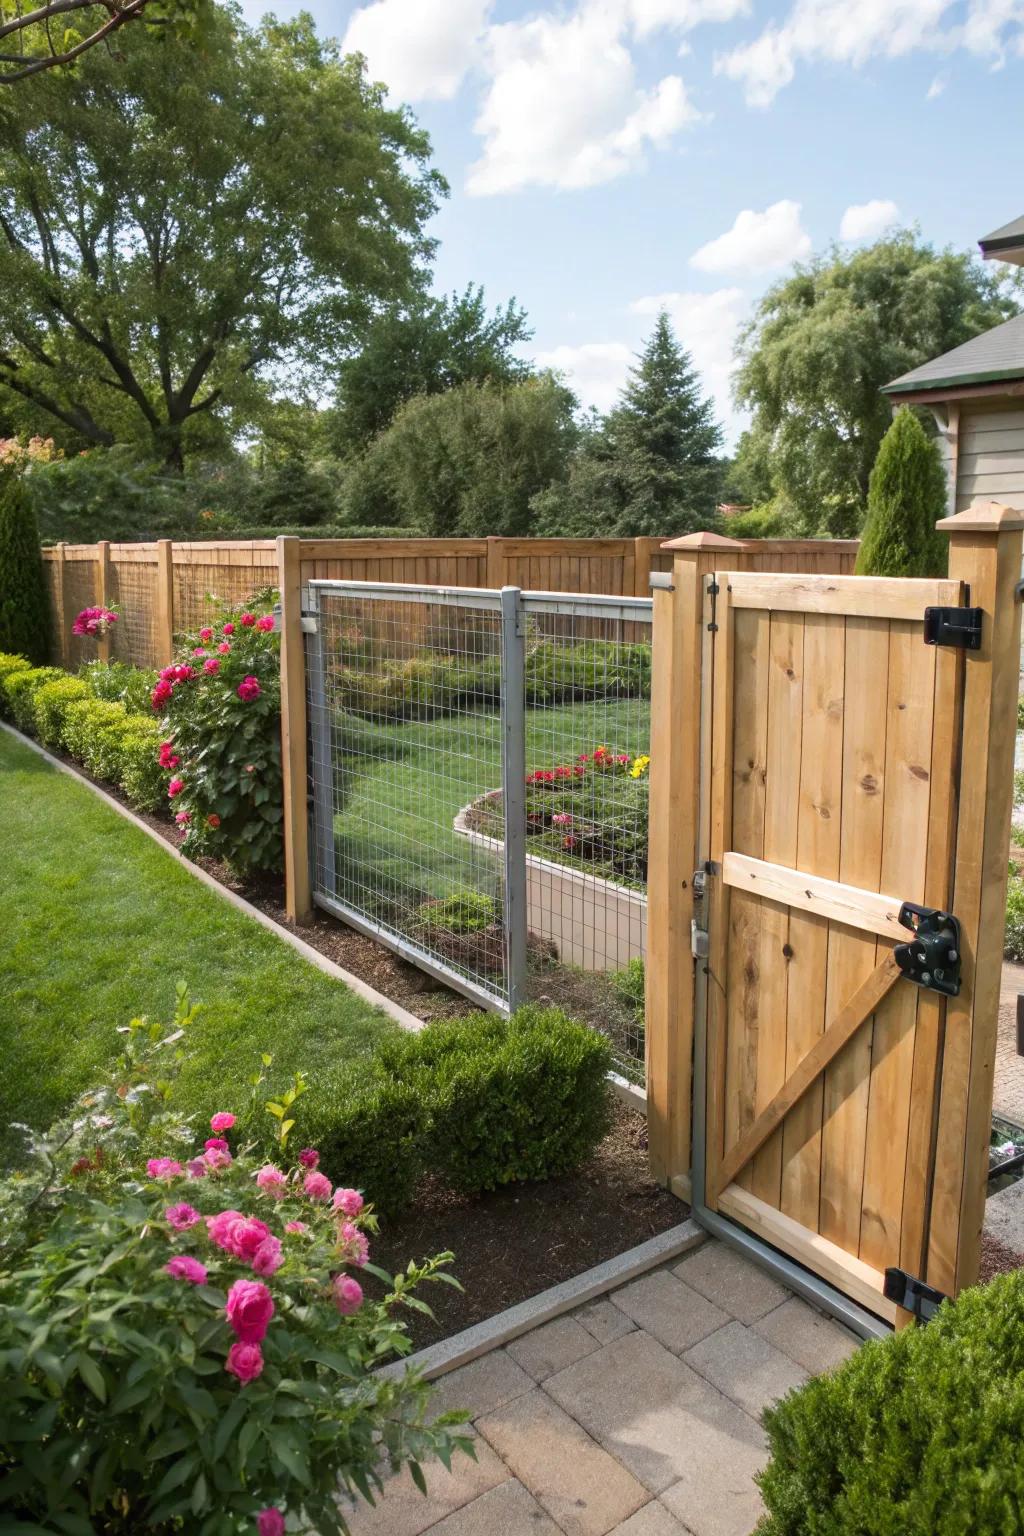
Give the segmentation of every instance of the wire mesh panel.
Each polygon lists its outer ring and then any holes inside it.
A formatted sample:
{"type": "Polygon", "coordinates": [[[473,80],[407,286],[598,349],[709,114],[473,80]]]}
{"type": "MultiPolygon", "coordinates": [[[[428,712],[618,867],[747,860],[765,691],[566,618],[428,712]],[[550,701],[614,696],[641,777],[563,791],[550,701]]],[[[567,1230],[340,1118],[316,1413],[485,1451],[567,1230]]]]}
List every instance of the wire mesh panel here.
{"type": "Polygon", "coordinates": [[[505,748],[502,711],[503,625],[500,593],[401,587],[362,590],[358,584],[311,583],[306,603],[317,628],[306,637],[313,817],[313,886],[318,901],[490,1006],[508,1006],[511,1000],[502,817],[497,814],[498,837],[479,843],[461,825],[477,804],[501,797],[505,748]]]}
{"type": "Polygon", "coordinates": [[[191,632],[206,624],[214,623],[227,609],[240,607],[255,597],[267,597],[277,584],[276,552],[272,545],[242,545],[201,547],[174,546],[174,626],[176,634],[191,632]]]}
{"type": "Polygon", "coordinates": [[[82,609],[95,605],[98,599],[97,563],[91,552],[87,558],[77,558],[66,554],[64,577],[64,593],[66,629],[66,652],[65,663],[72,671],[96,656],[96,640],[73,635],[72,630],[73,619],[82,609]]]}
{"type": "Polygon", "coordinates": [[[118,621],[111,631],[111,652],[114,659],[141,667],[154,667],[156,654],[155,620],[157,601],[157,567],[155,549],[150,558],[142,559],[133,551],[119,555],[116,549],[112,549],[108,570],[108,601],[117,607],[118,621]]]}

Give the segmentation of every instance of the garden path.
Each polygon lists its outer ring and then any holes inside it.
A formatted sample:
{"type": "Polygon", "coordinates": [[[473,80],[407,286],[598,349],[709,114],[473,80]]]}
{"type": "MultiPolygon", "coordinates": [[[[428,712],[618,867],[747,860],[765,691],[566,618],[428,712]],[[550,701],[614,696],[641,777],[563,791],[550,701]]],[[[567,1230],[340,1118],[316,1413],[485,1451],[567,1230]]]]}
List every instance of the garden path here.
{"type": "Polygon", "coordinates": [[[710,1238],[683,1257],[536,1329],[438,1380],[436,1409],[466,1408],[472,1417],[478,1460],[459,1458],[451,1475],[438,1466],[426,1469],[428,1496],[417,1491],[407,1471],[392,1481],[376,1508],[362,1507],[350,1516],[352,1536],[580,1536],[749,1536],[762,1511],[754,1476],[765,1461],[765,1437],[758,1418],[764,1406],[815,1374],[834,1367],[857,1348],[857,1340],[735,1252],[710,1238]]]}

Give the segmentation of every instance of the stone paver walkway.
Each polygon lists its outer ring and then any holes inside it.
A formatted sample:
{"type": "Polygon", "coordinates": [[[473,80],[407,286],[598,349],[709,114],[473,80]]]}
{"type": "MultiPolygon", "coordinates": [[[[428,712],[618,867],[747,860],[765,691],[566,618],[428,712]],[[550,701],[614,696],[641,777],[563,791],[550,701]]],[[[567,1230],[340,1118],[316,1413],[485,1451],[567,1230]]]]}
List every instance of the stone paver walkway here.
{"type": "Polygon", "coordinates": [[[458,1459],[451,1474],[436,1466],[427,1469],[428,1497],[418,1493],[407,1472],[392,1481],[375,1509],[363,1506],[350,1517],[352,1536],[599,1536],[749,1536],[762,1511],[754,1476],[765,1461],[765,1441],[758,1417],[765,1405],[816,1373],[832,1368],[854,1351],[858,1340],[729,1248],[709,1239],[697,1250],[444,1376],[437,1382],[436,1408],[465,1408],[472,1416],[478,1460],[458,1459]]]}

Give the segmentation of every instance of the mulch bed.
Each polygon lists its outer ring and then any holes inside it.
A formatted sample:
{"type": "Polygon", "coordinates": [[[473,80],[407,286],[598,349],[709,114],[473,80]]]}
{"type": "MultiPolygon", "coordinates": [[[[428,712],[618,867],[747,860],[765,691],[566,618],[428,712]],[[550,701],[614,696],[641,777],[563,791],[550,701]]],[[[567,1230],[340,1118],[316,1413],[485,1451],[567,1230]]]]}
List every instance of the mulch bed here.
{"type": "Polygon", "coordinates": [[[646,1118],[616,1103],[613,1128],[592,1157],[575,1175],[538,1184],[512,1186],[481,1197],[460,1197],[430,1178],[424,1182],[414,1206],[406,1215],[384,1223],[372,1246],[372,1260],[391,1274],[413,1260],[449,1250],[456,1254],[451,1270],[465,1289],[460,1292],[442,1284],[423,1288],[419,1294],[433,1309],[437,1321],[410,1312],[410,1330],[417,1349],[428,1346],[611,1258],[685,1220],[687,1206],[652,1182],[648,1169],[646,1118]]]}
{"type": "Polygon", "coordinates": [[[987,1233],[982,1234],[980,1272],[979,1279],[981,1283],[986,1283],[999,1274],[1006,1273],[1024,1267],[1024,1256],[1016,1252],[996,1238],[987,1233]]]}

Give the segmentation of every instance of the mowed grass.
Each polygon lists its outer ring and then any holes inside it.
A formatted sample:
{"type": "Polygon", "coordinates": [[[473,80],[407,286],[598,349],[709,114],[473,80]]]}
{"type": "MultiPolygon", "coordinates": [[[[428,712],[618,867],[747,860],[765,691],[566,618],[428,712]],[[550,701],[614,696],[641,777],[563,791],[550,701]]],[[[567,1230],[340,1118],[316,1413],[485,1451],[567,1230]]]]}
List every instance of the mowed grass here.
{"type": "Polygon", "coordinates": [[[0,1159],[10,1155],[14,1143],[5,1130],[12,1119],[43,1127],[72,1102],[116,1051],[117,1027],[138,1014],[166,1020],[173,1010],[176,981],[184,979],[203,1008],[189,1035],[189,1056],[180,1081],[182,1103],[198,1111],[245,1107],[260,1051],[272,1052],[274,1080],[301,1067],[320,1077],[364,1054],[396,1025],[196,880],[146,836],[68,777],[50,768],[38,755],[0,731],[0,986],[3,1071],[0,1075],[0,1159]]]}
{"type": "MultiPolygon", "coordinates": [[[[463,887],[498,894],[500,870],[497,860],[451,830],[458,810],[501,783],[501,712],[480,710],[425,722],[376,724],[347,717],[337,733],[342,767],[336,827],[339,889],[359,906],[370,908],[375,898],[405,906],[427,899],[442,898],[463,887]]],[[[584,701],[527,711],[527,771],[573,762],[578,754],[600,745],[635,755],[649,750],[650,706],[646,699],[584,701]]]]}

